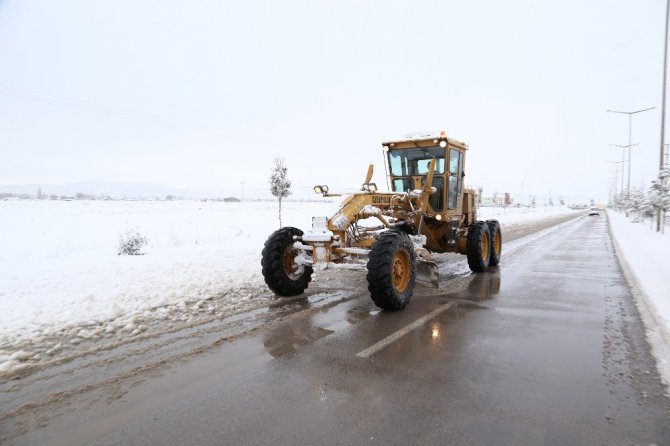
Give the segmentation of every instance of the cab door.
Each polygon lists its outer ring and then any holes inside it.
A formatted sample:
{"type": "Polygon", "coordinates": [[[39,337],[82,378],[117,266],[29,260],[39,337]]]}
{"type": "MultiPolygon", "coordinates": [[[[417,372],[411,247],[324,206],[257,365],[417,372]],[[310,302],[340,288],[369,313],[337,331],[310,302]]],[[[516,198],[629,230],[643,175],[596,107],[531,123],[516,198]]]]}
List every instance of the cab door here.
{"type": "Polygon", "coordinates": [[[447,206],[448,210],[454,210],[460,208],[459,198],[462,196],[463,180],[463,163],[464,153],[456,147],[450,146],[448,156],[448,183],[447,206]]]}

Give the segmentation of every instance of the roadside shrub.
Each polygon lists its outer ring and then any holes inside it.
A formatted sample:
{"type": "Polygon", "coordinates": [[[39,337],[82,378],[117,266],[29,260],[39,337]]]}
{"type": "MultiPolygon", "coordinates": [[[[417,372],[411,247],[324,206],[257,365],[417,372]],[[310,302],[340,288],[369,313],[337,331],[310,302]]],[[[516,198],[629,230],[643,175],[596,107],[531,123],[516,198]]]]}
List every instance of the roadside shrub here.
{"type": "Polygon", "coordinates": [[[118,255],[144,255],[141,251],[142,247],[148,243],[148,239],[140,234],[137,230],[132,229],[121,235],[119,237],[118,255]]]}

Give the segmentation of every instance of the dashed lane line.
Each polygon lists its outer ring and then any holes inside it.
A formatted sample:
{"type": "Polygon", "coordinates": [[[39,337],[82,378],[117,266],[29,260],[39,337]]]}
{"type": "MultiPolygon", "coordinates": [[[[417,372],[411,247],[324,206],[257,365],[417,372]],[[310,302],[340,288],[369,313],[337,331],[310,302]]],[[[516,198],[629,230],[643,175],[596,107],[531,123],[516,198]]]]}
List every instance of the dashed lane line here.
{"type": "Polygon", "coordinates": [[[428,321],[440,314],[457,305],[456,302],[448,302],[435,310],[427,314],[376,343],[356,354],[357,357],[368,358],[379,351],[407,334],[420,327],[428,321]]]}

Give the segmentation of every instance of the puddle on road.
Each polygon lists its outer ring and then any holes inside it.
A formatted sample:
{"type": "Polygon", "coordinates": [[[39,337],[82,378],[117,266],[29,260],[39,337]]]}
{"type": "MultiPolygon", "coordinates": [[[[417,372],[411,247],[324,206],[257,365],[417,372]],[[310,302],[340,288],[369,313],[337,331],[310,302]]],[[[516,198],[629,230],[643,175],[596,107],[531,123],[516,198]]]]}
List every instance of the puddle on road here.
{"type": "Polygon", "coordinates": [[[301,322],[284,325],[270,331],[265,334],[263,344],[270,355],[274,357],[279,357],[296,350],[328,335],[335,331],[313,326],[309,323],[305,323],[301,322]]]}
{"type": "Polygon", "coordinates": [[[295,320],[288,323],[278,324],[277,328],[272,328],[263,335],[263,343],[268,353],[274,357],[279,357],[295,351],[299,348],[310,344],[324,337],[362,321],[380,312],[370,303],[360,304],[350,300],[344,304],[321,308],[306,317],[302,314],[295,320]]]}
{"type": "MultiPolygon", "coordinates": [[[[475,303],[495,299],[501,290],[501,273],[499,267],[490,267],[488,271],[483,273],[471,274],[466,277],[455,279],[451,290],[446,287],[441,290],[441,295],[448,295],[449,298],[459,300],[459,306],[466,306],[468,301],[475,303]]],[[[426,295],[432,297],[436,294],[431,293],[426,295]]]]}

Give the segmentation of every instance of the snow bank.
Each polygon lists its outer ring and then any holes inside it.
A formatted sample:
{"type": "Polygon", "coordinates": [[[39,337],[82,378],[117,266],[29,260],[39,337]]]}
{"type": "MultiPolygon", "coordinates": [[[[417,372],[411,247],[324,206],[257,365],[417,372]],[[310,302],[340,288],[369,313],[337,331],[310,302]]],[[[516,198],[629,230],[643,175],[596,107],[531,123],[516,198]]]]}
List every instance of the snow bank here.
{"type": "Polygon", "coordinates": [[[636,298],[637,305],[644,320],[647,333],[661,376],[666,384],[670,385],[670,304],[669,295],[670,261],[668,257],[670,252],[670,234],[661,234],[650,228],[648,223],[633,223],[622,214],[608,210],[609,223],[622,266],[636,298]]]}

